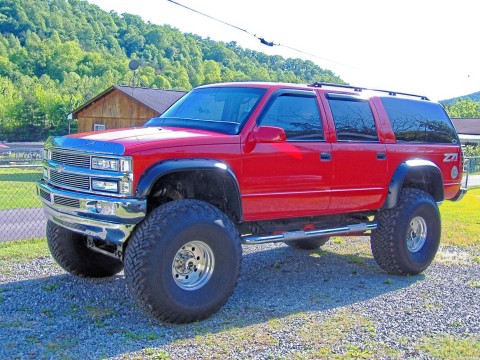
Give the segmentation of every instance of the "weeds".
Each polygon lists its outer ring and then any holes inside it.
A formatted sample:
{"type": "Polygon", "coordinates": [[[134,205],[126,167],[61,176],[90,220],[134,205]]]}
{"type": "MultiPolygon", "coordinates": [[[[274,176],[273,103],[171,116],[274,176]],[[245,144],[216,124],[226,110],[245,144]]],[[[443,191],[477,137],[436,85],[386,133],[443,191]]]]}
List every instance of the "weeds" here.
{"type": "Polygon", "coordinates": [[[27,262],[34,259],[39,258],[46,256],[50,254],[47,243],[45,238],[38,239],[29,239],[17,241],[7,242],[0,242],[0,261],[8,260],[10,262],[22,263],[27,262]]]}
{"type": "Polygon", "coordinates": [[[476,359],[480,359],[480,340],[475,337],[468,337],[463,339],[459,339],[455,337],[447,336],[449,337],[436,337],[424,339],[423,343],[419,345],[419,349],[438,359],[454,359],[459,360],[476,359]]]}

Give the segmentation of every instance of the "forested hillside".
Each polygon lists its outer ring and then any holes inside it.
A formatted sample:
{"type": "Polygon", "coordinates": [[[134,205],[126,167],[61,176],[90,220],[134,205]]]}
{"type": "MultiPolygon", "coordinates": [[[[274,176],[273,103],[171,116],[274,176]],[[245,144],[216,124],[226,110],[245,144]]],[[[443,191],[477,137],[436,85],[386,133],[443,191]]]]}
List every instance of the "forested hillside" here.
{"type": "Polygon", "coordinates": [[[185,34],[169,26],[160,26],[145,22],[139,16],[103,11],[97,6],[82,0],[0,0],[0,140],[19,141],[43,140],[50,134],[65,134],[67,125],[66,116],[70,111],[113,84],[132,84],[132,74],[128,67],[129,59],[138,59],[141,64],[138,74],[143,86],[171,89],[189,90],[197,85],[224,81],[258,80],[271,81],[304,82],[322,81],[344,83],[341,79],[330,71],[321,68],[312,62],[299,59],[285,59],[279,56],[271,56],[239,47],[235,42],[225,43],[204,39],[192,34],[185,34]]]}
{"type": "Polygon", "coordinates": [[[442,100],[441,103],[445,105],[451,105],[461,100],[470,100],[475,102],[479,102],[480,100],[480,91],[471,94],[459,97],[457,97],[445,100],[442,100]]]}
{"type": "Polygon", "coordinates": [[[480,118],[480,92],[476,92],[471,94],[463,96],[441,101],[441,102],[445,107],[450,116],[456,118],[480,118]]]}

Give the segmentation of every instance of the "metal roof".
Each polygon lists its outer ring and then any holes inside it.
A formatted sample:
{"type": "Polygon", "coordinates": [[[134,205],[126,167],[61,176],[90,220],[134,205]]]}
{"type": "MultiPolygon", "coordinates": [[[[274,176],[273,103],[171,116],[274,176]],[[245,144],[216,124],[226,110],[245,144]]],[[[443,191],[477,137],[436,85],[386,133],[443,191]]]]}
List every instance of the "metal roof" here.
{"type": "Polygon", "coordinates": [[[453,118],[451,119],[456,129],[459,134],[474,135],[480,135],[480,118],[453,118]]]}

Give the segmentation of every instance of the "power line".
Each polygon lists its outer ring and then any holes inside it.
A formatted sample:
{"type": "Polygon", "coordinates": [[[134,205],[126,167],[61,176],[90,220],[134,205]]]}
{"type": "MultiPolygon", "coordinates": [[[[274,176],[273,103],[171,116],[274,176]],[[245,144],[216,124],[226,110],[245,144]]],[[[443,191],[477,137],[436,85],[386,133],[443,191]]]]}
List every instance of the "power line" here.
{"type": "Polygon", "coordinates": [[[214,17],[199,11],[177,2],[172,0],[167,0],[167,1],[184,8],[201,15],[223,24],[231,27],[246,33],[255,37],[258,37],[252,33],[251,33],[244,29],[216,18],[214,17]]]}
{"type": "Polygon", "coordinates": [[[254,37],[259,40],[261,44],[271,47],[277,46],[278,47],[283,47],[299,53],[305,55],[310,56],[315,58],[333,63],[339,65],[355,69],[359,69],[350,65],[346,64],[310,53],[285,45],[271,41],[268,41],[264,38],[257,35],[245,29],[214,17],[182,4],[173,0],[166,0],[169,2],[176,5],[203,16],[245,33],[254,37]]]}

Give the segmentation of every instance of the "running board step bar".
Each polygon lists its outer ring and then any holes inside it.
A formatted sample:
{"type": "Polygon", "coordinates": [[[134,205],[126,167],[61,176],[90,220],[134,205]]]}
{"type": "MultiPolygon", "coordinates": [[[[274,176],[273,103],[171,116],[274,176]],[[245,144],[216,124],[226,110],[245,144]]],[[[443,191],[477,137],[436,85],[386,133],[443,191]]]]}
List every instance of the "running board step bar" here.
{"type": "Polygon", "coordinates": [[[370,230],[374,230],[378,227],[377,223],[363,223],[359,224],[355,224],[328,229],[304,231],[302,230],[261,236],[256,236],[248,235],[242,237],[242,243],[247,245],[254,244],[259,244],[275,242],[295,241],[296,240],[307,239],[311,237],[343,235],[348,234],[356,234],[363,233],[370,230]]]}

